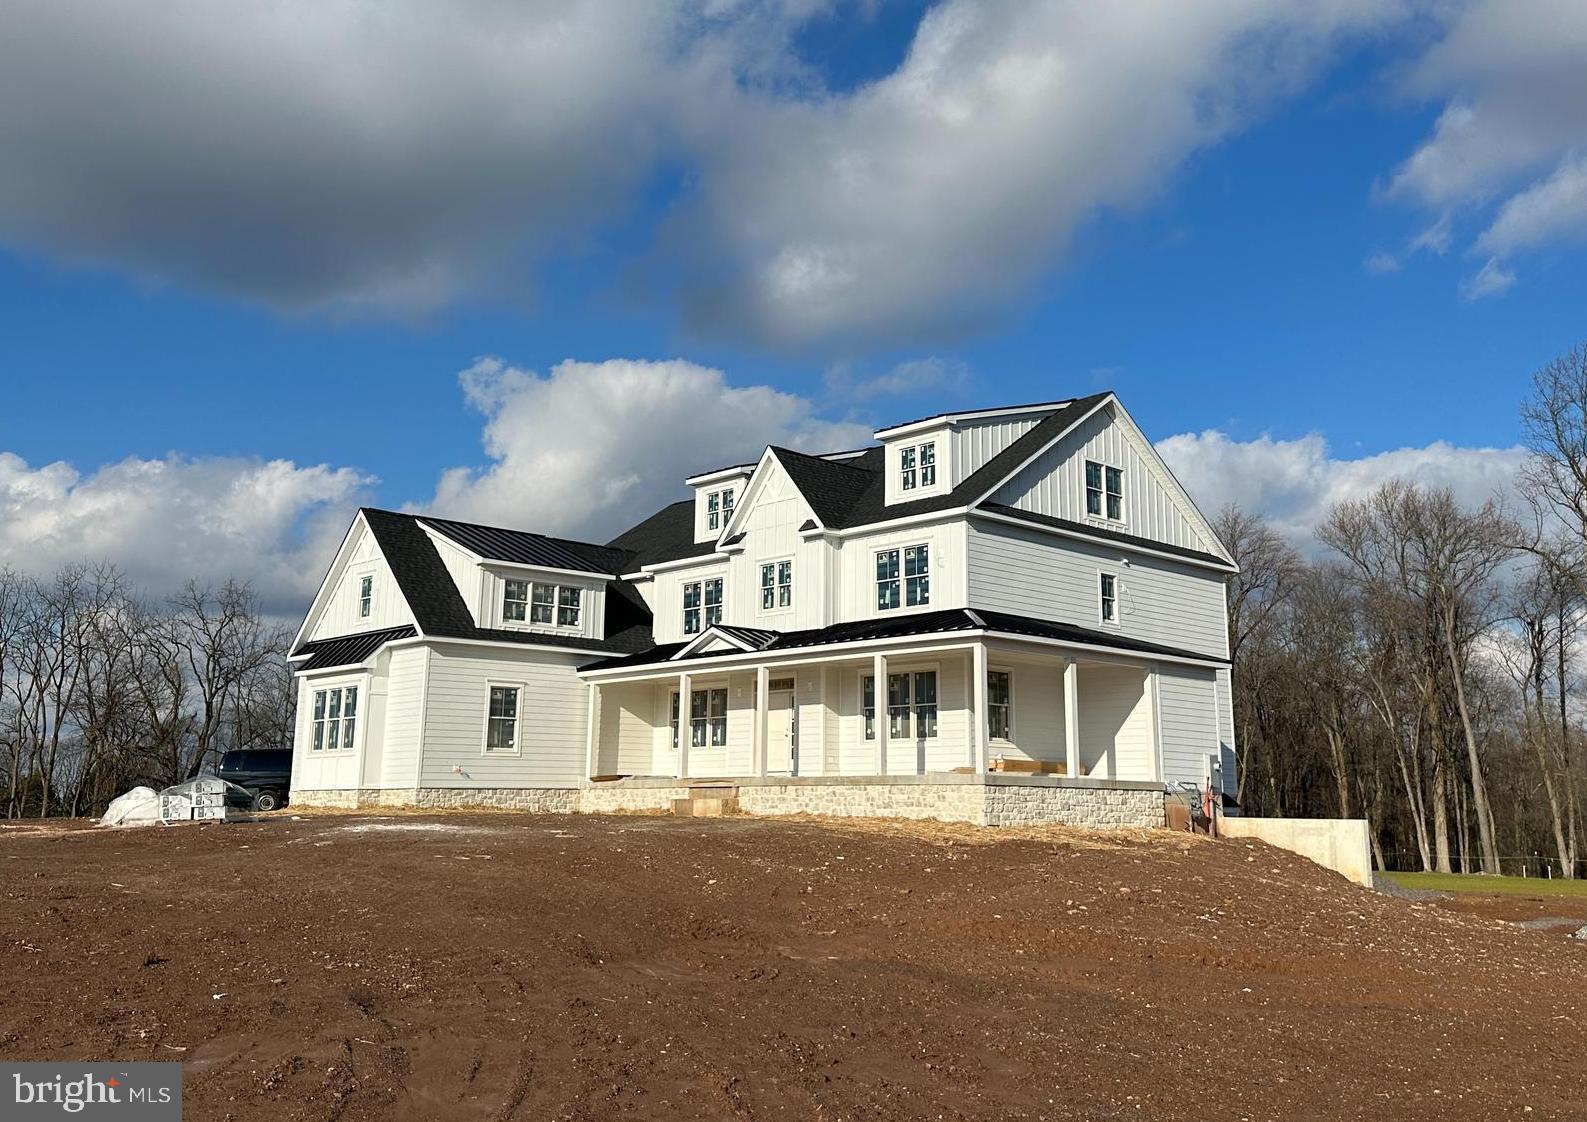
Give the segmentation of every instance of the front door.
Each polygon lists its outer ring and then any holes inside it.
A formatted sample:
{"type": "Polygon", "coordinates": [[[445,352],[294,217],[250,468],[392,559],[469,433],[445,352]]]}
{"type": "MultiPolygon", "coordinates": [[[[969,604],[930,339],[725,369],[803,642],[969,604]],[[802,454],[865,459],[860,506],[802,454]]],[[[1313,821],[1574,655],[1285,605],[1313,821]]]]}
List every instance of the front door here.
{"type": "Polygon", "coordinates": [[[767,771],[771,774],[793,774],[795,769],[795,749],[797,730],[793,690],[771,691],[768,695],[767,736],[767,771]]]}

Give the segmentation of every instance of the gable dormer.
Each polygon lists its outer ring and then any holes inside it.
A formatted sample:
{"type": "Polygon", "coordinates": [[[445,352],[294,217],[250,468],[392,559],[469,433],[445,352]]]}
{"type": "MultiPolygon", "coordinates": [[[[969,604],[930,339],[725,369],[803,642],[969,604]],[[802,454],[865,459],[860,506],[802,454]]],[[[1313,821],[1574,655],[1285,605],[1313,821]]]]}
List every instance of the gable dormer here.
{"type": "Polygon", "coordinates": [[[361,511],[355,518],[311,606],[294,644],[414,624],[413,615],[365,518],[361,511]]]}
{"type": "Polygon", "coordinates": [[[704,473],[689,478],[685,482],[694,489],[694,542],[717,541],[743,498],[745,488],[754,469],[755,464],[743,464],[704,473]]]}
{"type": "Polygon", "coordinates": [[[1059,402],[936,415],[875,432],[875,436],[884,445],[885,501],[888,506],[947,494],[1067,402],[1059,402]]]}

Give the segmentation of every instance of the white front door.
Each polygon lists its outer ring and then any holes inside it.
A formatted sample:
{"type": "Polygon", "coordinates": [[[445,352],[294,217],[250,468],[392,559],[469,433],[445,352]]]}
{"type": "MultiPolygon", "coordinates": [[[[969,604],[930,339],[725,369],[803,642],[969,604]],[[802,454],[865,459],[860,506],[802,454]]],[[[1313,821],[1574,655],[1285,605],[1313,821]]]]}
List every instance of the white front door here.
{"type": "Polygon", "coordinates": [[[767,771],[771,774],[793,774],[794,768],[796,725],[793,691],[772,691],[768,695],[767,733],[767,771]]]}

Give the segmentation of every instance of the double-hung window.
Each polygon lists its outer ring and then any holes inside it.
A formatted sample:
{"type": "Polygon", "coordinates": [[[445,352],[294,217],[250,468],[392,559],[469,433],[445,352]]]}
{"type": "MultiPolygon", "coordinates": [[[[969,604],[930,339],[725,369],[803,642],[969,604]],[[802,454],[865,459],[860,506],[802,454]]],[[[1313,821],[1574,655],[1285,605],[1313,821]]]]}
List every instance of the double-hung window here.
{"type": "Polygon", "coordinates": [[[904,446],[900,450],[900,473],[899,484],[901,490],[914,490],[918,486],[924,488],[934,486],[936,478],[935,442],[927,442],[919,445],[904,446]]]}
{"type": "Polygon", "coordinates": [[[792,607],[793,586],[792,564],[790,560],[775,561],[760,564],[760,602],[762,610],[773,610],[792,607]]]}
{"type": "MultiPolygon", "coordinates": [[[[723,688],[691,691],[689,727],[691,748],[720,747],[727,745],[727,690],[723,688]]],[[[671,719],[672,745],[676,749],[679,743],[680,698],[675,691],[671,696],[671,719]]]]}
{"type": "Polygon", "coordinates": [[[992,670],[988,672],[987,686],[988,730],[991,739],[1008,740],[1011,734],[1011,720],[1012,704],[1010,671],[992,670]]]}
{"type": "Polygon", "coordinates": [[[368,619],[372,612],[372,595],[373,579],[372,575],[365,575],[360,578],[359,587],[358,614],[360,619],[368,619]]]}
{"type": "Polygon", "coordinates": [[[1103,623],[1118,623],[1117,588],[1117,582],[1114,574],[1102,573],[1099,578],[1100,617],[1103,623]]]}
{"type": "Polygon", "coordinates": [[[312,751],[351,750],[354,745],[357,718],[358,686],[346,686],[315,691],[313,696],[312,719],[312,751]]]}
{"type": "MultiPolygon", "coordinates": [[[[887,695],[888,739],[928,739],[937,737],[937,671],[931,670],[889,674],[887,695]]],[[[866,675],[862,681],[865,739],[875,740],[876,701],[874,676],[866,675]]]]}
{"type": "Polygon", "coordinates": [[[929,545],[922,544],[898,549],[881,550],[876,553],[877,610],[897,609],[901,605],[912,607],[927,605],[930,601],[929,545]]]}
{"type": "Polygon", "coordinates": [[[1104,465],[1096,461],[1086,460],[1085,465],[1086,499],[1086,514],[1093,517],[1104,517],[1112,522],[1123,520],[1122,506],[1123,498],[1122,469],[1104,465]]]}
{"type": "Polygon", "coordinates": [[[699,634],[704,628],[720,622],[722,615],[723,581],[720,577],[706,580],[685,583],[682,588],[683,614],[683,632],[687,635],[699,634]]]}
{"type": "Polygon", "coordinates": [[[530,585],[528,581],[508,579],[504,582],[502,616],[505,621],[523,622],[526,617],[530,592],[530,585]]]}
{"type": "Polygon", "coordinates": [[[731,487],[723,490],[707,493],[707,523],[709,529],[716,530],[724,527],[731,519],[734,508],[735,494],[731,487]]]}
{"type": "Polygon", "coordinates": [[[517,728],[519,713],[520,686],[492,685],[489,689],[486,734],[484,747],[486,752],[517,751],[517,728]]]}
{"type": "Polygon", "coordinates": [[[509,622],[527,622],[533,625],[568,627],[579,627],[582,601],[582,589],[575,586],[562,586],[524,580],[508,579],[503,582],[502,620],[509,622]]]}

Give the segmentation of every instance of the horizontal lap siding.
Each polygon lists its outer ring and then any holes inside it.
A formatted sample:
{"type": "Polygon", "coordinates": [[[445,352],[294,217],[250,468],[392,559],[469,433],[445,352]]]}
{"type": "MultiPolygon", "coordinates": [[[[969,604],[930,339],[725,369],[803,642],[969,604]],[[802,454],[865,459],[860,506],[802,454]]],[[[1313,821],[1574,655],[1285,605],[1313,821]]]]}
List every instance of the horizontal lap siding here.
{"type": "Polygon", "coordinates": [[[428,653],[426,647],[397,647],[390,651],[385,709],[385,732],[377,786],[409,788],[416,786],[416,768],[421,730],[424,670],[428,653]]]}
{"type": "Polygon", "coordinates": [[[466,648],[437,647],[432,653],[428,679],[421,785],[428,787],[575,786],[584,778],[588,689],[577,679],[573,668],[580,657],[547,651],[528,651],[510,658],[469,654],[466,648]],[[518,754],[483,752],[489,682],[521,684],[518,754]]]}
{"type": "Polygon", "coordinates": [[[1218,719],[1215,675],[1214,671],[1164,666],[1160,668],[1159,697],[1164,780],[1171,783],[1186,782],[1200,783],[1204,779],[1207,756],[1219,753],[1218,719]]]}
{"type": "Polygon", "coordinates": [[[994,759],[1001,755],[1012,759],[1060,762],[1065,761],[1062,664],[1053,659],[1043,663],[1008,660],[994,653],[989,660],[989,669],[1010,671],[1012,675],[1012,734],[1009,740],[994,739],[989,741],[989,755],[994,759]]]}
{"type": "Polygon", "coordinates": [[[1130,556],[1130,566],[1122,565],[1123,552],[1038,532],[988,523],[970,526],[968,549],[970,581],[969,606],[1043,618],[1222,658],[1226,650],[1225,587],[1220,574],[1143,556],[1130,556]],[[1099,616],[1099,574],[1104,571],[1116,575],[1120,622],[1116,627],[1102,625],[1099,616]]]}
{"type": "Polygon", "coordinates": [[[1086,773],[1133,780],[1150,779],[1153,773],[1154,741],[1151,720],[1151,703],[1146,672],[1134,668],[1087,665],[1079,669],[1077,702],[1082,766],[1086,773]]]}

